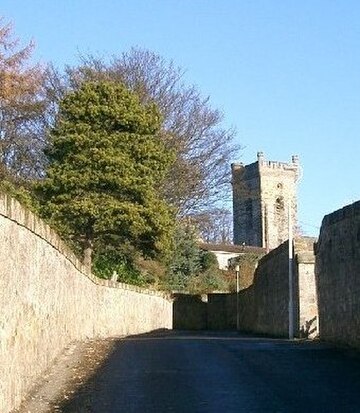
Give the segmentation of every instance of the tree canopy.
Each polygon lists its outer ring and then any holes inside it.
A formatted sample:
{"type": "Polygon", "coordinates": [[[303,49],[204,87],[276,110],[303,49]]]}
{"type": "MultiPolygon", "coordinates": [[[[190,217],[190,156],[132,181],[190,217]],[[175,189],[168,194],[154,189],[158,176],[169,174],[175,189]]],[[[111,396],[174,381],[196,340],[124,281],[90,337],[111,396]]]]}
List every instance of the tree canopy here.
{"type": "Polygon", "coordinates": [[[199,237],[204,243],[221,244],[232,244],[233,234],[232,228],[233,224],[232,219],[232,214],[227,208],[214,208],[201,213],[195,214],[190,217],[192,223],[196,229],[199,237]]]}
{"type": "Polygon", "coordinates": [[[42,202],[42,213],[51,220],[64,235],[81,245],[86,263],[90,265],[93,249],[105,245],[117,247],[127,245],[140,251],[146,256],[154,256],[166,248],[168,241],[173,219],[172,211],[159,195],[157,190],[173,160],[173,155],[158,136],[161,125],[161,116],[153,103],[142,104],[136,94],[130,91],[122,83],[102,82],[84,82],[80,88],[67,94],[60,103],[58,116],[54,127],[51,131],[49,145],[46,151],[48,162],[45,179],[38,183],[37,190],[42,202]]]}
{"type": "Polygon", "coordinates": [[[230,164],[238,149],[233,142],[234,130],[222,127],[223,116],[220,111],[212,108],[208,97],[203,97],[196,87],[186,85],[183,79],[184,71],[155,53],[145,50],[133,48],[128,52],[112,58],[109,63],[105,59],[92,56],[85,56],[78,67],[68,67],[66,75],[62,76],[54,71],[49,72],[48,83],[48,92],[54,102],[67,89],[76,90],[84,81],[104,79],[122,83],[137,93],[144,104],[155,101],[163,118],[163,123],[160,137],[165,145],[175,152],[175,160],[162,189],[167,200],[174,206],[179,217],[212,208],[230,197],[230,164]]]}
{"type": "Polygon", "coordinates": [[[14,38],[11,25],[0,18],[0,178],[17,179],[35,177],[42,173],[43,163],[42,149],[45,137],[44,124],[43,120],[45,111],[43,88],[44,72],[40,66],[29,63],[33,47],[33,42],[23,47],[19,46],[19,40],[14,38]]]}
{"type": "Polygon", "coordinates": [[[90,55],[82,57],[78,66],[66,68],[64,74],[49,66],[45,76],[43,67],[31,63],[33,43],[22,46],[13,35],[12,27],[0,19],[0,186],[43,215],[70,243],[84,254],[85,262],[90,265],[94,250],[97,254],[95,264],[107,274],[116,264],[119,271],[128,276],[129,267],[137,277],[136,265],[120,258],[124,256],[132,257],[139,252],[138,262],[142,261],[149,267],[149,260],[168,250],[173,259],[169,270],[172,277],[185,285],[180,278],[200,280],[198,274],[207,274],[202,265],[199,253],[192,238],[170,236],[176,226],[173,221],[189,217],[206,239],[228,236],[224,231],[218,232],[219,208],[231,193],[229,164],[239,150],[233,142],[234,130],[222,127],[223,114],[211,107],[209,98],[202,96],[197,87],[184,83],[184,71],[153,52],[136,48],[108,60],[90,55]]]}

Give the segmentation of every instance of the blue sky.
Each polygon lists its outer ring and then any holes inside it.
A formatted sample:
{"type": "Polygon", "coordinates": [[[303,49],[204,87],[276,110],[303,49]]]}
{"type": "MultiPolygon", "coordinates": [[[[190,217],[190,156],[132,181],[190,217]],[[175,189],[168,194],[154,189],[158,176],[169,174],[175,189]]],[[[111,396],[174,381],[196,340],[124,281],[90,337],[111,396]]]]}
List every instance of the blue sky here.
{"type": "Polygon", "coordinates": [[[60,66],[66,63],[76,63],[78,53],[119,54],[133,46],[139,46],[156,52],[187,70],[186,82],[196,84],[203,94],[210,96],[212,104],[224,112],[226,125],[237,128],[237,142],[244,147],[238,160],[247,163],[255,162],[257,151],[263,151],[269,160],[289,161],[292,154],[299,154],[304,174],[299,184],[299,222],[306,234],[317,236],[323,215],[359,199],[360,153],[360,1],[342,0],[103,0],[64,0],[60,1],[38,0],[1,0],[0,15],[14,22],[15,33],[25,42],[33,38],[36,44],[35,58],[46,62],[51,61],[60,66]]]}

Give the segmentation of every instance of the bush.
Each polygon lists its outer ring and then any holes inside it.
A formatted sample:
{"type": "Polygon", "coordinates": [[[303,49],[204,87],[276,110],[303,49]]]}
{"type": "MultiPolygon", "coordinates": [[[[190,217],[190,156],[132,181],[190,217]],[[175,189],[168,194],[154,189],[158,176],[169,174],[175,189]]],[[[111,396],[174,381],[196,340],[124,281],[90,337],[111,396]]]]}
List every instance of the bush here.
{"type": "Polygon", "coordinates": [[[39,204],[31,189],[28,188],[29,184],[26,186],[19,183],[14,183],[7,180],[0,180],[0,190],[5,193],[14,198],[18,201],[25,207],[37,214],[39,210],[39,204]]]}
{"type": "Polygon", "coordinates": [[[160,262],[155,260],[149,259],[145,259],[142,257],[138,257],[135,262],[135,266],[140,272],[147,284],[154,288],[159,289],[163,289],[166,285],[166,269],[164,265],[160,262]]]}
{"type": "Polygon", "coordinates": [[[225,292],[229,291],[229,285],[226,278],[224,272],[218,269],[212,269],[201,273],[197,276],[190,278],[186,287],[187,291],[194,294],[209,293],[216,291],[221,291],[225,292]]]}
{"type": "Polygon", "coordinates": [[[111,279],[115,271],[116,274],[116,280],[120,282],[141,286],[147,285],[147,280],[143,276],[140,271],[119,252],[115,250],[107,250],[96,254],[93,261],[93,271],[95,275],[101,278],[107,279],[111,279]]]}
{"type": "Polygon", "coordinates": [[[251,252],[239,256],[234,259],[231,267],[229,273],[231,279],[230,283],[231,283],[230,287],[231,291],[236,291],[236,277],[235,266],[239,264],[239,284],[240,290],[247,288],[253,284],[254,276],[258,261],[264,256],[264,253],[257,253],[251,252]]]}
{"type": "Polygon", "coordinates": [[[215,254],[213,252],[209,251],[202,251],[200,256],[200,260],[201,266],[202,271],[206,271],[212,269],[218,269],[218,261],[215,254]]]}

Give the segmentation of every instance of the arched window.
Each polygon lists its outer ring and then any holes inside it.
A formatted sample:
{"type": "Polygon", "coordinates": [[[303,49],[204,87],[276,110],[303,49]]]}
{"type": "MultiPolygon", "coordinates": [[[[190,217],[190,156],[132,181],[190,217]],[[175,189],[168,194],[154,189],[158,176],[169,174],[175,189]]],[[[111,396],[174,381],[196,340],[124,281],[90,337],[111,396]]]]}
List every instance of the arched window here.
{"type": "Polygon", "coordinates": [[[281,213],[283,212],[285,207],[284,205],[284,201],[283,197],[278,197],[275,202],[275,212],[280,214],[281,213]]]}

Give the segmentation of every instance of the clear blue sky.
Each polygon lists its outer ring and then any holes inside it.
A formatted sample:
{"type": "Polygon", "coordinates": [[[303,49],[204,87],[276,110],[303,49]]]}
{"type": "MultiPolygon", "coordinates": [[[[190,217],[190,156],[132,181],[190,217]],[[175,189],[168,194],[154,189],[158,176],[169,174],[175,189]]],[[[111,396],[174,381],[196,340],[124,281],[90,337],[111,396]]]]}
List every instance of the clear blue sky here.
{"type": "Polygon", "coordinates": [[[196,84],[204,95],[210,95],[213,106],[224,111],[226,125],[235,126],[238,132],[237,141],[244,146],[239,161],[250,163],[256,160],[256,152],[262,150],[269,160],[288,161],[292,154],[298,154],[303,168],[303,176],[299,185],[299,222],[307,234],[317,236],[323,215],[359,199],[360,147],[360,1],[352,0],[126,0],[1,0],[0,14],[15,24],[15,32],[24,42],[34,38],[37,45],[35,58],[46,62],[51,61],[60,66],[66,63],[76,63],[78,52],[119,54],[133,46],[140,46],[156,52],[187,70],[187,82],[196,84]]]}

